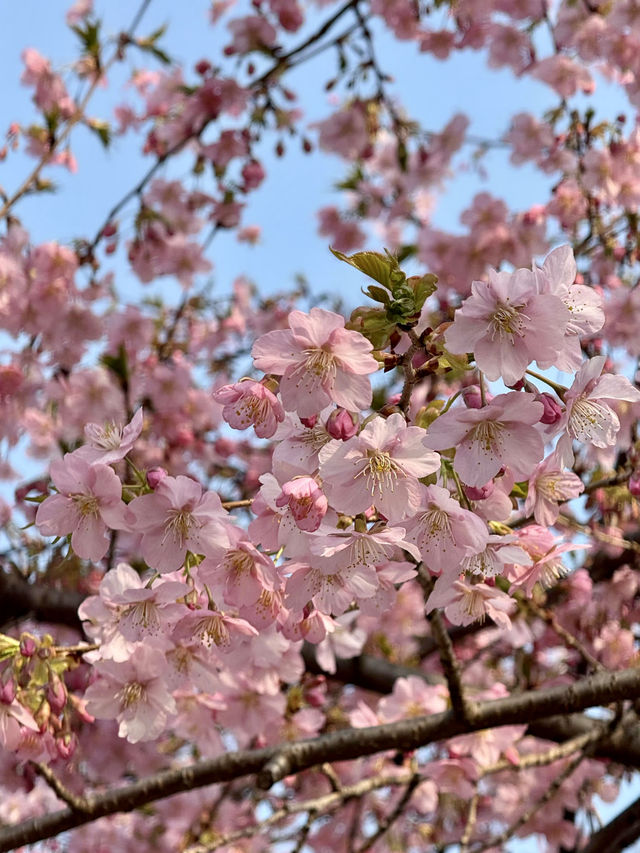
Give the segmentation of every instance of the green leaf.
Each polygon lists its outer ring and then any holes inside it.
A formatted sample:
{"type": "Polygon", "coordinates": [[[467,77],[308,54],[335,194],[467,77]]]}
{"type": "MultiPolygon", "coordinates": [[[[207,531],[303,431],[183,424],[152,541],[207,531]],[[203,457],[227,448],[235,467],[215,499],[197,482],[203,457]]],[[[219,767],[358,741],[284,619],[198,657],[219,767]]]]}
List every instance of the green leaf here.
{"type": "Polygon", "coordinates": [[[369,285],[366,289],[362,289],[363,294],[377,302],[379,302],[387,306],[390,304],[390,296],[388,291],[381,287],[374,285],[369,285]]]}
{"type": "Polygon", "coordinates": [[[426,299],[436,291],[438,278],[432,274],[426,274],[420,278],[413,284],[414,292],[414,296],[416,311],[421,311],[426,299]]]}
{"type": "Polygon", "coordinates": [[[357,252],[350,257],[329,247],[334,256],[354,267],[390,290],[396,274],[400,272],[401,280],[404,280],[404,274],[399,270],[397,261],[390,253],[383,254],[371,251],[357,252]]]}

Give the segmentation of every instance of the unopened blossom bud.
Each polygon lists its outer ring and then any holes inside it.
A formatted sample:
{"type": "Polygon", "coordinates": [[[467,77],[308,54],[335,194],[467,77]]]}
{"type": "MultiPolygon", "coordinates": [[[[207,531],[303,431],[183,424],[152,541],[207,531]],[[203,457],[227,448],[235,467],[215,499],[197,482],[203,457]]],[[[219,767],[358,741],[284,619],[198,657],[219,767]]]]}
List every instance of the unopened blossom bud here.
{"type": "Polygon", "coordinates": [[[536,398],[539,402],[543,402],[544,410],[539,422],[548,425],[556,424],[561,418],[563,414],[563,410],[559,402],[551,395],[545,392],[541,392],[536,398]]]}
{"type": "Polygon", "coordinates": [[[345,409],[341,408],[336,408],[330,415],[326,423],[326,430],[332,438],[345,441],[353,437],[358,432],[358,420],[349,412],[345,409]]]}
{"type": "Polygon", "coordinates": [[[479,409],[483,406],[481,392],[479,386],[475,385],[471,385],[462,389],[462,398],[467,408],[474,409],[479,409]]]}
{"type": "Polygon", "coordinates": [[[9,677],[7,681],[3,683],[0,683],[0,701],[2,704],[11,705],[15,698],[16,694],[15,683],[12,677],[9,677]]]}
{"type": "Polygon", "coordinates": [[[76,735],[71,733],[56,739],[56,749],[60,757],[64,759],[68,759],[72,757],[77,747],[78,743],[76,735]]]}
{"type": "Polygon", "coordinates": [[[33,636],[25,632],[20,635],[20,652],[23,657],[28,658],[32,657],[35,653],[37,649],[37,641],[33,636]]]}
{"type": "Polygon", "coordinates": [[[302,424],[307,428],[312,429],[316,424],[318,419],[318,415],[311,415],[313,416],[300,418],[302,424]]]}
{"type": "Polygon", "coordinates": [[[466,486],[464,490],[467,497],[472,501],[478,501],[486,499],[493,493],[495,485],[493,479],[482,486],[478,487],[466,486]]]}
{"type": "Polygon", "coordinates": [[[157,488],[158,484],[169,474],[165,469],[160,467],[156,467],[148,470],[146,476],[147,482],[149,486],[153,489],[157,488]]]}
{"type": "Polygon", "coordinates": [[[629,480],[628,485],[629,492],[635,497],[640,497],[640,469],[633,472],[629,480]]]}
{"type": "Polygon", "coordinates": [[[66,705],[67,699],[67,690],[60,676],[55,673],[51,673],[47,690],[47,699],[53,713],[60,714],[66,705]]]}
{"type": "Polygon", "coordinates": [[[304,697],[306,702],[312,707],[319,708],[323,706],[326,700],[326,678],[323,676],[318,676],[311,682],[305,686],[304,697]]]}

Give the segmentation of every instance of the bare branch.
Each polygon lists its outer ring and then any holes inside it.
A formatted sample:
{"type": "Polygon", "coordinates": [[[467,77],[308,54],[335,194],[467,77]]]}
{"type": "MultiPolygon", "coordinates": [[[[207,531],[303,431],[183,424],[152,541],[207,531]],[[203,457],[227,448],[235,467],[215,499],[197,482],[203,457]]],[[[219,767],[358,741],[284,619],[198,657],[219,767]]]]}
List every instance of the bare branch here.
{"type": "Polygon", "coordinates": [[[601,853],[605,851],[609,853],[620,853],[637,839],[640,835],[640,798],[638,798],[619,815],[613,820],[591,836],[586,846],[582,849],[580,853],[601,853]]]}

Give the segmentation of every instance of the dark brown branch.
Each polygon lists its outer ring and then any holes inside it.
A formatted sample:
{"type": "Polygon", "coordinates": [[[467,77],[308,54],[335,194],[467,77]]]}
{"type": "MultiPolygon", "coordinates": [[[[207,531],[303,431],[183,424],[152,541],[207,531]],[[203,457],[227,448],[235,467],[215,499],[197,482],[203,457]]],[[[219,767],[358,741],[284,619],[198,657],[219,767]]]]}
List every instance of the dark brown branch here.
{"type": "Polygon", "coordinates": [[[635,841],[640,835],[640,798],[637,798],[632,804],[613,820],[591,836],[587,844],[579,853],[620,853],[635,841]]]}
{"type": "Polygon", "coordinates": [[[42,583],[31,584],[15,575],[11,576],[0,571],[0,624],[29,616],[40,621],[61,624],[80,629],[81,623],[77,612],[80,605],[86,596],[74,591],[54,589],[42,583]]]}
{"type": "Polygon", "coordinates": [[[345,761],[389,750],[409,751],[446,738],[497,726],[529,723],[556,714],[565,714],[624,700],[640,698],[640,667],[614,673],[598,674],[570,685],[531,691],[477,705],[473,721],[465,723],[451,711],[367,728],[335,731],[312,739],[256,750],[244,750],[223,755],[211,760],[199,762],[189,767],[163,771],[127,786],[86,797],[87,813],[79,813],[69,809],[31,819],[17,825],[0,829],[0,853],[53,836],[101,817],[133,809],[173,794],[254,774],[262,786],[270,785],[290,774],[296,773],[327,761],[345,761]],[[265,772],[270,763],[278,772],[265,772]]]}

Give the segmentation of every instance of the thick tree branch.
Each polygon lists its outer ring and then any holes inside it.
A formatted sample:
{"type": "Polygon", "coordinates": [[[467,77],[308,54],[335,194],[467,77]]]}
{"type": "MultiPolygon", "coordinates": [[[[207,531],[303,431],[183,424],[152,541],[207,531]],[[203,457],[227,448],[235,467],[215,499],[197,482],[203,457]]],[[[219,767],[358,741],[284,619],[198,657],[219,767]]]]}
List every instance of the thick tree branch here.
{"type": "Polygon", "coordinates": [[[612,821],[597,832],[592,835],[586,846],[582,848],[581,853],[620,853],[637,839],[640,835],[640,798],[638,798],[626,809],[612,821]]]}
{"type": "Polygon", "coordinates": [[[9,575],[0,571],[0,624],[29,616],[40,621],[66,625],[81,630],[81,623],[77,612],[80,605],[86,596],[80,593],[68,590],[58,590],[41,583],[29,583],[15,575],[9,575]]]}
{"type": "Polygon", "coordinates": [[[389,750],[409,751],[434,742],[461,734],[497,726],[520,724],[542,719],[554,714],[565,714],[624,700],[640,698],[640,667],[614,673],[594,675],[573,684],[516,694],[495,701],[478,703],[473,721],[465,723],[451,711],[367,728],[335,731],[312,739],[261,749],[234,752],[184,768],[164,771],[127,786],[85,798],[87,811],[81,814],[69,808],[0,829],[0,853],[5,853],[15,847],[51,837],[104,816],[130,810],[173,794],[257,773],[259,785],[268,786],[290,774],[296,773],[327,761],[345,761],[389,750]]]}

